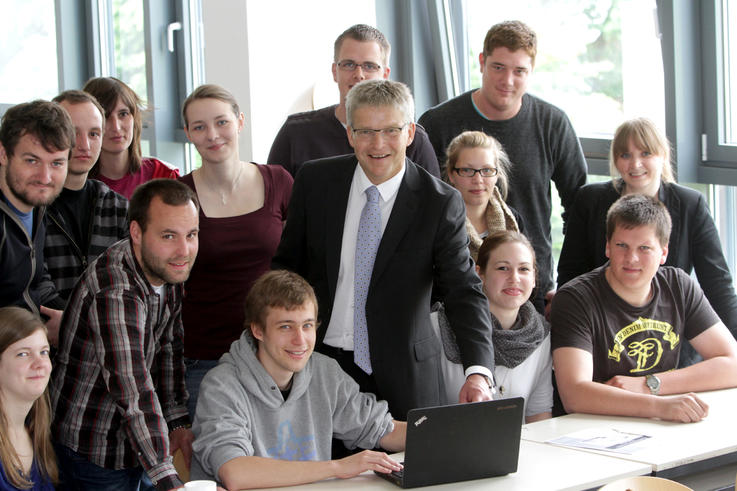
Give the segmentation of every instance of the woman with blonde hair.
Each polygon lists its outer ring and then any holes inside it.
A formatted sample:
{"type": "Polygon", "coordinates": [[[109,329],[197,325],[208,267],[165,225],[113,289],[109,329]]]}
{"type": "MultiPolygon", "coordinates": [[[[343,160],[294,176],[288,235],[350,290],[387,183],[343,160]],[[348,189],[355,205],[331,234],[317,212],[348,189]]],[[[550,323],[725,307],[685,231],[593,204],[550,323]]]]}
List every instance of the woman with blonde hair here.
{"type": "Polygon", "coordinates": [[[232,94],[219,85],[207,84],[197,88],[184,101],[182,111],[186,135],[202,157],[202,166],[179,179],[196,193],[200,203],[199,224],[200,228],[198,256],[186,285],[187,294],[184,299],[182,313],[185,336],[184,348],[190,417],[194,417],[199,385],[206,372],[216,365],[221,355],[228,351],[232,342],[238,339],[243,331],[245,298],[255,280],[270,268],[271,259],[279,243],[291,193],[293,178],[283,167],[276,165],[259,165],[241,160],[239,156],[239,135],[245,124],[245,118],[232,94]]]}
{"type": "Polygon", "coordinates": [[[152,157],[142,157],[141,138],[143,125],[142,120],[143,104],[140,98],[128,85],[113,77],[99,77],[88,80],[82,90],[94,96],[104,109],[106,118],[101,152],[97,162],[90,171],[89,177],[102,181],[115,191],[129,199],[137,186],[154,178],[177,178],[180,172],[171,165],[152,157]]]}
{"type": "MultiPolygon", "coordinates": [[[[731,275],[721,248],[719,236],[704,197],[701,193],[676,183],[671,165],[670,145],[666,137],[653,122],[645,118],[636,118],[624,122],[617,129],[611,144],[609,160],[612,181],[587,184],[579,190],[567,221],[567,229],[558,267],[558,287],[574,278],[606,263],[606,215],[610,206],[623,195],[637,193],[655,197],[665,205],[671,215],[672,227],[665,265],[678,267],[689,273],[695,270],[698,281],[711,305],[733,335],[737,334],[737,299],[731,275]]],[[[697,361],[695,351],[685,342],[681,354],[680,366],[685,366],[697,361]]]]}
{"type": "Polygon", "coordinates": [[[48,399],[47,386],[51,370],[48,342],[44,323],[32,313],[18,307],[2,307],[0,311],[0,490],[29,489],[39,491],[53,490],[58,478],[57,464],[50,437],[50,408],[48,399]]]}
{"type": "Polygon", "coordinates": [[[465,131],[452,140],[447,149],[447,179],[462,194],[466,207],[466,227],[470,240],[469,247],[472,257],[476,261],[478,251],[484,238],[496,231],[503,230],[520,231],[520,215],[505,203],[508,187],[508,172],[510,161],[501,144],[494,138],[480,131],[465,131]]]}

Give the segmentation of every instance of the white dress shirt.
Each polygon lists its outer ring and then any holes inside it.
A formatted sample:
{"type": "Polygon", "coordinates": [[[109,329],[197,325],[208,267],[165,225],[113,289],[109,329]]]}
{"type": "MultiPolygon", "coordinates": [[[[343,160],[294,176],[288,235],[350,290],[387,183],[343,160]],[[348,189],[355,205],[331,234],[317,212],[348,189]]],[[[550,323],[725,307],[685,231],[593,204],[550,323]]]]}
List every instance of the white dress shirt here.
{"type": "MultiPolygon", "coordinates": [[[[327,345],[350,351],[354,351],[354,297],[355,253],[360,217],[367,200],[365,190],[374,185],[367,177],[359,164],[356,168],[353,177],[347,205],[343,231],[339,271],[331,317],[323,342],[327,345]]],[[[381,229],[383,235],[394,205],[399,188],[406,170],[406,163],[397,175],[376,186],[380,195],[381,229]]],[[[464,373],[466,377],[472,374],[480,374],[486,377],[493,386],[493,376],[490,370],[482,366],[474,365],[468,367],[464,373]]]]}
{"type": "MultiPolygon", "coordinates": [[[[360,217],[367,200],[365,190],[374,185],[365,174],[360,165],[357,165],[353,177],[347,205],[343,231],[339,271],[331,318],[323,342],[328,345],[350,351],[354,349],[353,331],[354,303],[355,253],[360,217]]],[[[376,186],[380,195],[381,229],[383,235],[406,169],[403,165],[401,170],[392,178],[376,186]]]]}

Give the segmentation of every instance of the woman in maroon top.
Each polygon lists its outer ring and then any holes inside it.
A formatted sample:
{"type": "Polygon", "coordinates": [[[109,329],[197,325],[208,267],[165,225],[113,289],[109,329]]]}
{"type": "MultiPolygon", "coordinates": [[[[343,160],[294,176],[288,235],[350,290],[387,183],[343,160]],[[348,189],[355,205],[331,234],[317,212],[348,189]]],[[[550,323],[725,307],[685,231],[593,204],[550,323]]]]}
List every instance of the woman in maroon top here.
{"type": "Polygon", "coordinates": [[[184,340],[190,415],[194,417],[199,385],[206,372],[215,365],[222,354],[228,351],[231,343],[240,337],[243,330],[245,297],[255,280],[269,269],[271,259],[278,245],[286,216],[293,180],[283,167],[242,162],[239,157],[238,138],[246,120],[232,94],[218,85],[203,85],[190,94],[183,104],[183,115],[187,137],[195,146],[202,158],[202,166],[180,179],[197,193],[201,206],[200,215],[199,253],[186,285],[186,294],[183,305],[184,340]]]}

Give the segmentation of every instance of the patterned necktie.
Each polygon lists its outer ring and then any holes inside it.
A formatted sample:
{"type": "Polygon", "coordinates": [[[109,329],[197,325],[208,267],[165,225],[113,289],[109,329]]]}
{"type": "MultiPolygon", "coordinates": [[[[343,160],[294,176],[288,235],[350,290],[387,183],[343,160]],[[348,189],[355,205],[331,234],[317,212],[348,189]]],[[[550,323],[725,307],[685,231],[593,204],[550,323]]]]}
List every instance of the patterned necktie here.
{"type": "Polygon", "coordinates": [[[381,238],[381,215],[379,201],[379,192],[375,185],[366,189],[367,201],[362,211],[360,219],[356,245],[354,287],[354,363],[368,374],[372,373],[368,338],[365,306],[376,254],[381,238]]]}

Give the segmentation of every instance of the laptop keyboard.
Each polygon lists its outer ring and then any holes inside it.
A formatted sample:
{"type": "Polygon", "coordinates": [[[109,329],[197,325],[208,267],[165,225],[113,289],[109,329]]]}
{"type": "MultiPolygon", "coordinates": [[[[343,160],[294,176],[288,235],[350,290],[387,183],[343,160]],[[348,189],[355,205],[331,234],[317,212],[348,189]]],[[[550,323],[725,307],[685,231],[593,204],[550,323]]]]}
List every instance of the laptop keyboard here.
{"type": "MultiPolygon", "coordinates": [[[[402,478],[403,480],[403,471],[404,469],[403,468],[401,469],[396,471],[392,471],[391,474],[392,475],[401,480],[402,478]]],[[[403,466],[405,462],[401,462],[399,463],[403,466]]]]}

